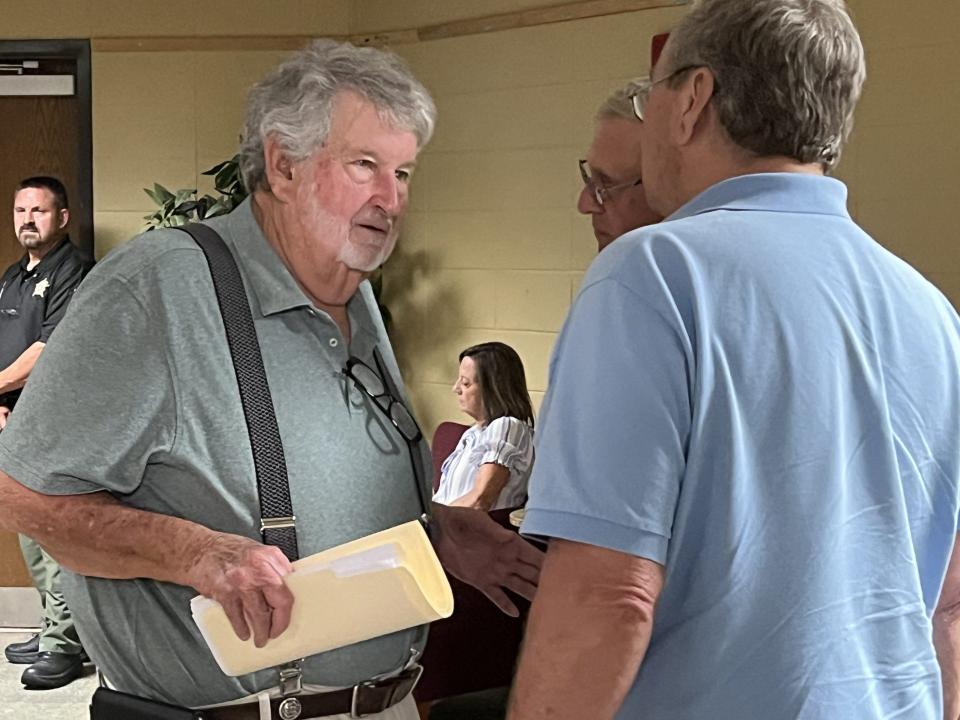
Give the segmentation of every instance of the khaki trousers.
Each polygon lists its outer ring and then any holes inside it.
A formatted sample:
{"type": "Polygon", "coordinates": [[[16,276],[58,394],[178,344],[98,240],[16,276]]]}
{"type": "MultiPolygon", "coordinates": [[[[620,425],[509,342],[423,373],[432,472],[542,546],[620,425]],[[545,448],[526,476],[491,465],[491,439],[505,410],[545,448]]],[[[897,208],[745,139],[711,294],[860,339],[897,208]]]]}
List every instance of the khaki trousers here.
{"type": "Polygon", "coordinates": [[[19,538],[22,554],[35,586],[39,593],[43,610],[43,624],[40,634],[40,651],[68,654],[80,654],[82,647],[70,611],[66,603],[61,589],[60,578],[61,570],[59,565],[37,542],[21,534],[19,538]]]}

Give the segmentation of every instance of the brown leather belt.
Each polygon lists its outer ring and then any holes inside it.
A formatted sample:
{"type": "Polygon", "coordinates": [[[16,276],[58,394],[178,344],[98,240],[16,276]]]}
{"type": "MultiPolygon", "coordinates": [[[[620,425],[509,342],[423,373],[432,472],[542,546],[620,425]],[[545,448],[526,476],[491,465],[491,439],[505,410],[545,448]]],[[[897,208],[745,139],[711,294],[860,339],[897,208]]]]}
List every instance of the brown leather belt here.
{"type": "MultiPolygon", "coordinates": [[[[365,682],[351,688],[316,694],[303,694],[282,698],[271,699],[271,717],[283,720],[306,720],[344,714],[352,718],[360,718],[382,712],[401,701],[411,692],[422,672],[422,668],[417,665],[395,676],[383,680],[365,682]]],[[[258,700],[245,703],[194,711],[198,720],[261,720],[258,700]]]]}

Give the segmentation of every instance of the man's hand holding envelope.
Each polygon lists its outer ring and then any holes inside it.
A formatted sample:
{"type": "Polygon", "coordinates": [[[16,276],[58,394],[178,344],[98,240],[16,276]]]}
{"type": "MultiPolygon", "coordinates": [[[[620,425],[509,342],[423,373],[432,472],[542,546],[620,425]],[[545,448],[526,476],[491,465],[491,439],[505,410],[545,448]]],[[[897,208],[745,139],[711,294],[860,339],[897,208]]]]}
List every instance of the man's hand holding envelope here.
{"type": "MultiPolygon", "coordinates": [[[[212,532],[205,547],[200,549],[190,570],[191,585],[203,595],[219,603],[237,637],[245,641],[252,637],[255,647],[262,648],[271,640],[277,638],[289,627],[294,599],[284,578],[295,569],[280,550],[241,536],[212,532]]],[[[504,590],[509,590],[531,601],[536,590],[543,554],[517,534],[500,526],[485,513],[473,509],[451,507],[434,504],[431,528],[433,548],[443,568],[452,575],[480,590],[507,615],[516,616],[519,611],[504,590]]]]}

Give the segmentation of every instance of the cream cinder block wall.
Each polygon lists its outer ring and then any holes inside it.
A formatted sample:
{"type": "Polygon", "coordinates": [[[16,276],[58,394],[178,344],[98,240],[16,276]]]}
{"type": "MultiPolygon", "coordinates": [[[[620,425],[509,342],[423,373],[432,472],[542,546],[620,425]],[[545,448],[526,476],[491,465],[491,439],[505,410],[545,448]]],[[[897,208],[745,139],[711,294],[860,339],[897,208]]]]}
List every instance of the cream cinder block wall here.
{"type": "Polygon", "coordinates": [[[95,233],[97,256],[102,255],[144,229],[144,216],[156,209],[143,190],[157,182],[172,190],[184,187],[210,191],[211,181],[200,173],[236,153],[238,134],[243,120],[245,96],[249,87],[282,59],[283,52],[109,52],[93,54],[93,102],[95,233]]]}
{"type": "Polygon", "coordinates": [[[518,11],[565,4],[571,0],[406,0],[402,2],[395,0],[355,0],[351,5],[351,30],[358,33],[377,32],[433,25],[518,11]]]}
{"type": "Polygon", "coordinates": [[[592,139],[594,111],[610,92],[630,78],[648,73],[651,36],[673,26],[685,11],[679,7],[645,11],[394,47],[435,96],[440,114],[436,135],[421,157],[414,179],[411,207],[398,248],[385,269],[386,298],[395,319],[394,339],[417,413],[428,435],[442,419],[468,420],[459,411],[450,387],[456,376],[458,351],[475,342],[497,339],[515,346],[523,360],[535,404],[539,407],[546,386],[548,357],[583,273],[597,251],[588,220],[577,214],[575,206],[581,183],[576,166],[592,139]]]}
{"type": "MultiPolygon", "coordinates": [[[[235,153],[248,89],[287,54],[280,51],[170,52],[94,52],[92,58],[95,234],[98,257],[144,229],[143,217],[155,208],[142,190],[157,181],[170,189],[186,187],[209,191],[213,183],[200,173],[235,153]]],[[[199,13],[193,0],[176,0],[159,5],[143,1],[130,3],[111,0],[88,0],[92,13],[90,37],[110,36],[299,35],[347,34],[349,30],[349,5],[342,0],[275,0],[267,4],[256,0],[205,0],[199,13]]]]}
{"type": "Polygon", "coordinates": [[[351,10],[349,0],[269,0],[166,0],[159,2],[148,0],[32,0],[27,4],[14,0],[0,0],[3,22],[0,26],[0,39],[102,38],[109,37],[191,37],[214,36],[304,35],[312,33],[343,34],[348,32],[351,10]]]}
{"type": "Polygon", "coordinates": [[[957,210],[960,206],[960,183],[956,180],[960,163],[960,134],[957,130],[957,119],[960,115],[960,86],[951,79],[952,68],[960,64],[960,46],[955,31],[960,25],[960,4],[952,0],[913,0],[909,3],[885,3],[872,0],[851,0],[849,4],[865,45],[868,75],[865,91],[857,111],[855,128],[841,174],[850,183],[852,211],[859,222],[880,242],[918,269],[950,298],[955,307],[960,307],[960,256],[957,237],[957,210]]]}

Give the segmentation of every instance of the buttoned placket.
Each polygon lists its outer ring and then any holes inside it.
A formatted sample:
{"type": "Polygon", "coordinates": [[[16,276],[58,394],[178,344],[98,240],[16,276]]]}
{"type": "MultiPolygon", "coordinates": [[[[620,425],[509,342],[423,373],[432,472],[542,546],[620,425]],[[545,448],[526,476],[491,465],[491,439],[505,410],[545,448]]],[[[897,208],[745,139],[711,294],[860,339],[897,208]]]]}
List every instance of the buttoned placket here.
{"type": "MultiPolygon", "coordinates": [[[[336,376],[340,376],[349,356],[349,349],[336,324],[326,313],[313,307],[306,307],[307,321],[311,333],[323,347],[322,353],[329,362],[331,373],[336,376]]],[[[352,400],[353,393],[351,388],[349,392],[352,400]]]]}

